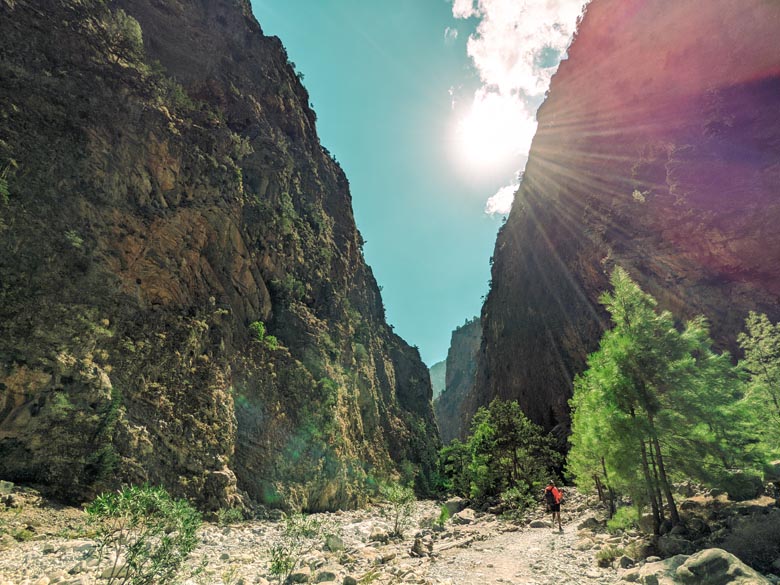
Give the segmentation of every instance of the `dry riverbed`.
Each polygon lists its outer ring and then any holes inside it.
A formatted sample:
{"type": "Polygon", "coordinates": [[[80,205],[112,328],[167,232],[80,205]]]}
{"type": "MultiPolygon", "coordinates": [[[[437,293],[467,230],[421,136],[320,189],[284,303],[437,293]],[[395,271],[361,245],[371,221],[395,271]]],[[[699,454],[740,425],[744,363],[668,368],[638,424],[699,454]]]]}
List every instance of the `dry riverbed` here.
{"type": "MultiPolygon", "coordinates": [[[[633,535],[612,536],[583,529],[594,522],[591,503],[571,489],[563,512],[564,531],[552,530],[540,507],[519,523],[510,522],[494,514],[465,509],[448,519],[442,528],[436,525],[441,505],[427,500],[416,503],[403,539],[388,539],[391,526],[381,505],[362,510],[315,515],[336,538],[318,538],[300,558],[299,566],[293,575],[295,582],[344,584],[373,583],[463,584],[570,585],[586,583],[596,585],[617,583],[637,570],[629,559],[619,558],[601,568],[595,555],[609,546],[630,549],[633,535]]],[[[30,490],[15,490],[13,506],[0,510],[0,585],[105,584],[105,564],[99,564],[95,543],[82,510],[50,504],[30,490]]],[[[270,571],[270,550],[280,539],[285,522],[275,519],[245,521],[225,526],[206,522],[199,532],[200,543],[191,556],[179,582],[189,585],[241,585],[277,583],[270,571]]]]}

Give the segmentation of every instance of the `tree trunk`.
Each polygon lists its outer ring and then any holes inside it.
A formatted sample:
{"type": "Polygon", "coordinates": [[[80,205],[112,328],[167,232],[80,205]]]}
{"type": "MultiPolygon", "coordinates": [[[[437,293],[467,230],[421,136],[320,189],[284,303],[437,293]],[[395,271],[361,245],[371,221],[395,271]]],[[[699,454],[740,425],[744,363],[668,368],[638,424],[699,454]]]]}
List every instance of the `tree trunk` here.
{"type": "Polygon", "coordinates": [[[653,453],[653,449],[648,449],[649,457],[653,475],[655,491],[660,511],[662,522],[665,518],[665,515],[663,507],[663,498],[660,485],[660,479],[659,479],[657,463],[653,453]]]}
{"type": "MultiPolygon", "coordinates": [[[[666,474],[659,442],[653,427],[652,436],[652,441],[655,451],[661,483],[670,513],[671,520],[674,526],[680,524],[680,517],[674,500],[669,482],[666,474]]],[[[651,426],[652,424],[652,418],[650,418],[651,426]]]]}
{"type": "Polygon", "coordinates": [[[615,496],[613,488],[611,486],[605,463],[604,457],[601,457],[601,461],[602,469],[607,487],[609,495],[609,499],[608,508],[609,516],[611,519],[616,510],[615,507],[615,496]]]}
{"type": "Polygon", "coordinates": [[[640,440],[643,474],[645,479],[648,497],[650,501],[653,518],[653,531],[656,535],[660,534],[661,519],[657,500],[652,479],[650,474],[646,447],[644,441],[640,440]]]}

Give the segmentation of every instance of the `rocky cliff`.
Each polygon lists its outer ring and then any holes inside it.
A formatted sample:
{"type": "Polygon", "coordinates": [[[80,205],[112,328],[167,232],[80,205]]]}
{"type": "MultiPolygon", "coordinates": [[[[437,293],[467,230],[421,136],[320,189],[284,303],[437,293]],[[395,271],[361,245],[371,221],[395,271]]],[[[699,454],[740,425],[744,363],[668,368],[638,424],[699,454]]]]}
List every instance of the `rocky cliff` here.
{"type": "Polygon", "coordinates": [[[475,317],[453,331],[446,361],[446,371],[445,390],[433,403],[442,441],[448,443],[454,439],[464,439],[468,433],[471,415],[464,416],[464,412],[470,411],[465,402],[474,392],[477,359],[482,333],[480,319],[475,317]]]}
{"type": "Polygon", "coordinates": [[[735,350],[735,338],[749,309],[766,312],[776,321],[780,316],[780,51],[776,35],[780,25],[780,3],[761,0],[731,1],[594,0],[589,6],[566,61],[562,62],[538,115],[539,124],[527,168],[510,215],[496,242],[491,289],[482,311],[483,335],[476,386],[467,415],[494,397],[518,399],[531,419],[549,429],[566,423],[573,376],[584,369],[586,355],[595,349],[608,321],[596,299],[607,288],[610,269],[619,264],[666,309],[683,319],[699,313],[711,319],[713,335],[720,347],[735,350]]]}
{"type": "Polygon", "coordinates": [[[0,199],[0,478],[42,485],[59,497],[78,501],[119,483],[151,481],[211,509],[252,501],[311,510],[357,505],[367,484],[402,469],[417,474],[421,490],[434,461],[437,441],[428,373],[418,354],[388,328],[378,288],[362,253],[362,240],[354,223],[347,177],[319,142],[308,97],[278,38],[264,36],[246,0],[117,0],[0,0],[0,179],[8,194],[0,199]]]}

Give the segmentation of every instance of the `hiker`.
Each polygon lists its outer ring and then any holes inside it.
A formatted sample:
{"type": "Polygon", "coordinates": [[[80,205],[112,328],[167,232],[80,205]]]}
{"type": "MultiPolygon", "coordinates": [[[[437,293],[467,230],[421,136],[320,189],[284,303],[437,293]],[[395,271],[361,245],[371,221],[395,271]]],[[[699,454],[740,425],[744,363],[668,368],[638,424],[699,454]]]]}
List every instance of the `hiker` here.
{"type": "Polygon", "coordinates": [[[546,486],[544,496],[547,508],[552,514],[552,526],[555,531],[555,521],[557,516],[559,531],[562,532],[562,526],[560,512],[560,508],[563,497],[563,491],[556,488],[554,480],[551,479],[548,485],[546,486]]]}

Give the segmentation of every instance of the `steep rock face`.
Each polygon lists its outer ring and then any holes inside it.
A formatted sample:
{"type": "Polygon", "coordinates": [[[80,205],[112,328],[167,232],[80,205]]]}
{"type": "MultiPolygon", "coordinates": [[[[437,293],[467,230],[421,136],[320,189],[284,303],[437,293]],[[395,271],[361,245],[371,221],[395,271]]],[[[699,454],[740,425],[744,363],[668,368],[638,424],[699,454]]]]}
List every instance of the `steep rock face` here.
{"type": "Polygon", "coordinates": [[[608,274],[615,265],[623,266],[639,284],[681,319],[702,313],[711,320],[713,335],[720,347],[735,351],[735,340],[748,310],[758,310],[780,319],[780,171],[780,52],[776,34],[780,21],[780,4],[756,0],[736,5],[728,0],[664,2],[660,0],[594,0],[589,6],[567,59],[561,64],[538,116],[539,125],[522,184],[510,215],[496,242],[491,289],[482,312],[484,331],[475,391],[466,404],[466,416],[495,397],[517,399],[533,421],[547,428],[566,427],[573,376],[584,369],[586,355],[595,349],[608,320],[596,299],[608,286],[608,274]]]}
{"type": "Polygon", "coordinates": [[[366,481],[402,468],[419,470],[422,489],[438,447],[428,374],[417,353],[387,327],[379,291],[362,254],[362,240],[354,224],[347,178],[317,140],[314,112],[278,38],[264,36],[245,0],[185,1],[122,0],[107,5],[97,0],[0,1],[0,79],[0,175],[10,194],[0,202],[0,478],[41,484],[58,497],[78,500],[123,482],[152,481],[212,509],[246,500],[314,510],[359,504],[366,481]]]}
{"type": "Polygon", "coordinates": [[[464,416],[465,406],[464,402],[473,394],[476,379],[477,357],[479,351],[482,332],[480,319],[476,317],[452,331],[451,342],[446,361],[446,381],[445,390],[434,402],[434,409],[439,427],[442,440],[446,444],[455,439],[464,439],[468,433],[471,416],[464,416]]]}

